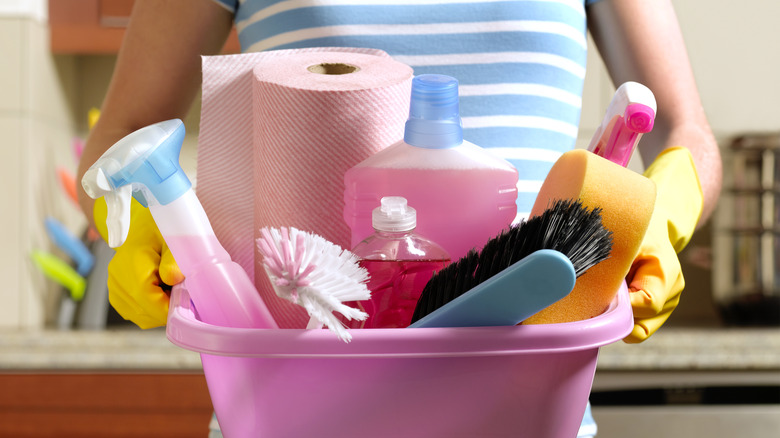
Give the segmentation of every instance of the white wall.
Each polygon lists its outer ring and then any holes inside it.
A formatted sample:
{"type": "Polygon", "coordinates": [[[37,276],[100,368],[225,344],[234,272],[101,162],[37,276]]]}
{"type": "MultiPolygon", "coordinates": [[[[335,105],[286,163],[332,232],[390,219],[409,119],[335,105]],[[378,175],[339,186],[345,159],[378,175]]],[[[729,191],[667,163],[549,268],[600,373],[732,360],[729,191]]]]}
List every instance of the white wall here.
{"type": "Polygon", "coordinates": [[[10,18],[11,17],[30,19],[40,22],[45,22],[47,18],[47,4],[46,0],[0,0],[0,17],[10,18]]]}
{"type": "MultiPolygon", "coordinates": [[[[673,0],[705,110],[716,136],[726,139],[736,134],[751,131],[780,131],[780,119],[777,115],[776,105],[780,97],[780,27],[777,23],[777,18],[780,14],[780,2],[761,0],[745,0],[737,3],[726,0],[673,0]]],[[[588,73],[592,77],[587,80],[584,101],[582,137],[591,125],[600,121],[592,116],[591,111],[601,112],[611,96],[611,87],[598,58],[592,49],[588,73]],[[589,101],[589,95],[597,99],[589,101]]],[[[654,2],[647,0],[648,8],[654,2]]]]}
{"type": "Polygon", "coordinates": [[[0,66],[0,173],[0,276],[3,285],[0,291],[0,327],[21,328],[41,327],[58,297],[59,290],[41,276],[33,266],[29,254],[33,248],[54,252],[44,231],[43,220],[46,215],[51,215],[69,226],[77,227],[82,218],[68,202],[58,184],[55,171],[58,165],[74,168],[74,157],[70,155],[70,141],[72,134],[72,104],[66,90],[72,90],[74,81],[67,62],[57,64],[49,54],[45,0],[0,0],[0,52],[4,58],[0,66]]]}
{"type": "Polygon", "coordinates": [[[723,0],[675,0],[674,4],[680,20],[702,97],[703,103],[716,134],[726,136],[747,131],[780,131],[780,118],[777,113],[777,103],[780,98],[780,84],[778,71],[780,67],[780,27],[777,20],[780,15],[780,1],[746,0],[738,2],[723,0]]]}

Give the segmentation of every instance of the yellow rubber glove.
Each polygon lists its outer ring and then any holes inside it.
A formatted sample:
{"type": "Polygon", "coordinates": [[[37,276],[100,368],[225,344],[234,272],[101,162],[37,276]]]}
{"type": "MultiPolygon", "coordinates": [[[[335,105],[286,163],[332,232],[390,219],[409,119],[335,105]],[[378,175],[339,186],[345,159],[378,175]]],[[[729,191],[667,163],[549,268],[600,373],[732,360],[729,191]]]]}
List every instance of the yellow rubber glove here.
{"type": "Polygon", "coordinates": [[[677,254],[685,247],[692,237],[703,209],[703,195],[691,154],[686,148],[678,147],[664,150],[647,169],[643,174],[656,183],[657,189],[657,199],[650,223],[639,252],[632,265],[627,278],[635,324],[631,334],[623,340],[628,343],[637,343],[645,340],[661,327],[676,307],[685,284],[677,254]]]}
{"type": "MultiPolygon", "coordinates": [[[[180,283],[184,278],[156,225],[148,209],[132,198],[130,227],[126,241],[118,248],[108,267],[108,281],[109,301],[116,311],[124,318],[131,321],[143,329],[158,327],[166,324],[169,301],[168,287],[180,283]]],[[[107,242],[107,230],[106,221],[107,209],[105,200],[101,198],[95,201],[93,212],[97,230],[107,242]]]]}

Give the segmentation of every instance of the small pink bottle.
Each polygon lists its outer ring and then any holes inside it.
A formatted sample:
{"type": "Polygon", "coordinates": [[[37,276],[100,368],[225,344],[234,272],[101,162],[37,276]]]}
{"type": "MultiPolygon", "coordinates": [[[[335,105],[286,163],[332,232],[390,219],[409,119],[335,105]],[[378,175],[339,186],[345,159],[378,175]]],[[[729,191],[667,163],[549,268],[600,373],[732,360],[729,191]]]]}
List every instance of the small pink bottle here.
{"type": "Polygon", "coordinates": [[[415,77],[412,84],[410,114],[405,126],[404,139],[380,151],[345,172],[344,218],[351,230],[351,243],[353,247],[372,233],[371,212],[383,196],[403,196],[418,212],[417,232],[439,244],[456,260],[474,248],[478,249],[512,223],[517,213],[516,205],[518,172],[510,163],[463,139],[458,98],[458,82],[450,76],[426,74],[415,77]]]}
{"type": "Polygon", "coordinates": [[[415,233],[416,221],[416,210],[408,206],[405,197],[382,197],[380,206],[372,211],[372,221],[374,233],[354,247],[353,253],[360,258],[360,265],[369,271],[370,277],[367,287],[371,292],[371,300],[349,303],[370,315],[365,321],[353,321],[348,323],[351,328],[403,328],[409,325],[418,300],[424,287],[435,271],[439,271],[450,263],[451,257],[441,246],[415,233]]]}

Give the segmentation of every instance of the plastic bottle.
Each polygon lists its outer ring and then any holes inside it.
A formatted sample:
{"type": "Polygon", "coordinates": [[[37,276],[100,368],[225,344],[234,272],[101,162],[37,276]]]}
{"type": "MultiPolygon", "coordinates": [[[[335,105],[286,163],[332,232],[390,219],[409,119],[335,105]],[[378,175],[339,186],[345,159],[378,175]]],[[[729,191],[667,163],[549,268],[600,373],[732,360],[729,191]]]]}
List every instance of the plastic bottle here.
{"type": "Polygon", "coordinates": [[[421,292],[433,274],[447,265],[451,260],[449,254],[440,246],[415,232],[417,216],[414,208],[409,207],[404,197],[382,197],[381,206],[374,209],[372,215],[372,222],[375,232],[352,249],[353,253],[360,258],[360,265],[368,270],[370,277],[368,288],[371,292],[371,299],[350,304],[365,311],[370,316],[364,321],[349,322],[350,328],[402,328],[408,326],[421,292]]]}
{"type": "Polygon", "coordinates": [[[414,78],[412,85],[410,114],[405,126],[404,140],[385,148],[352,168],[345,173],[344,218],[351,229],[351,245],[356,245],[372,233],[371,212],[383,196],[404,196],[418,211],[417,232],[438,243],[456,260],[473,248],[481,248],[488,239],[498,234],[515,219],[518,173],[510,163],[463,139],[458,102],[458,81],[451,77],[442,75],[421,75],[414,78]]]}
{"type": "Polygon", "coordinates": [[[131,196],[148,208],[185,279],[183,286],[189,293],[200,319],[204,322],[225,327],[260,328],[278,328],[251,280],[241,266],[233,262],[218,240],[186,174],[179,165],[179,156],[185,134],[182,120],[174,119],[147,126],[127,135],[105,152],[85,173],[82,184],[87,194],[94,199],[105,197],[108,209],[107,220],[109,243],[110,247],[118,247],[126,240],[129,230],[131,196]]]}

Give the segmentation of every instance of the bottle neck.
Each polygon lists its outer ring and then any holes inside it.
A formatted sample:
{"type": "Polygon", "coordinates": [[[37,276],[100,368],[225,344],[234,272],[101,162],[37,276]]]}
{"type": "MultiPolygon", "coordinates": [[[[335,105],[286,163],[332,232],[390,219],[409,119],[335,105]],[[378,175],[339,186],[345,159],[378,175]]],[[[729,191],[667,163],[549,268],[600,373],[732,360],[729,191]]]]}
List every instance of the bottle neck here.
{"type": "Polygon", "coordinates": [[[404,142],[412,146],[429,149],[446,149],[460,145],[463,141],[462,126],[458,123],[449,122],[439,123],[427,120],[414,119],[410,119],[406,122],[404,134],[404,142]]]}
{"type": "Polygon", "coordinates": [[[414,233],[415,229],[406,230],[404,231],[395,231],[383,230],[374,228],[375,234],[380,237],[390,239],[397,239],[406,237],[410,236],[414,233]]]}

